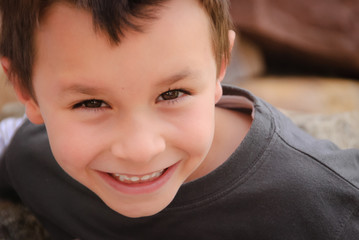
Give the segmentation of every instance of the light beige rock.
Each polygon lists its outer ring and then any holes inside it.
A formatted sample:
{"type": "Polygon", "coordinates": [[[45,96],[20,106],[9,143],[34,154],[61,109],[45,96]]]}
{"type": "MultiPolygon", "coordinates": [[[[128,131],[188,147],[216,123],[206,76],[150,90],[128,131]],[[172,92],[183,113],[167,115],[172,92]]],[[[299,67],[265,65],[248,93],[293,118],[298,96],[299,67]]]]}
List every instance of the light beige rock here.
{"type": "Polygon", "coordinates": [[[262,98],[277,107],[289,110],[311,113],[332,114],[343,112],[349,112],[359,110],[359,82],[355,80],[317,77],[293,76],[284,77],[274,76],[267,77],[263,77],[253,78],[238,84],[238,86],[245,88],[251,91],[256,95],[262,98]]]}
{"type": "Polygon", "coordinates": [[[321,139],[325,139],[329,140],[333,142],[338,146],[343,149],[354,148],[359,148],[359,110],[355,111],[335,114],[308,114],[290,111],[283,111],[286,115],[290,117],[294,123],[314,137],[321,139]]]}

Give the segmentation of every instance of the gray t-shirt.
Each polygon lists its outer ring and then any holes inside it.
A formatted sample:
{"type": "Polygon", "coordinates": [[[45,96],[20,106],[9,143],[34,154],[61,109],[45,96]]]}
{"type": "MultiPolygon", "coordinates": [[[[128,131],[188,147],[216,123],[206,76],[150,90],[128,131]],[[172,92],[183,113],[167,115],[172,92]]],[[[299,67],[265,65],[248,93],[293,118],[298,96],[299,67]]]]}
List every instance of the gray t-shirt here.
{"type": "Polygon", "coordinates": [[[173,201],[166,209],[153,216],[134,219],[125,217],[111,210],[92,192],[74,180],[61,169],[52,156],[44,126],[35,126],[28,122],[24,123],[16,134],[0,162],[0,192],[3,196],[14,190],[25,205],[30,207],[55,239],[171,239],[292,239],[314,239],[318,240],[341,239],[359,239],[359,149],[341,150],[330,142],[314,139],[295,126],[292,122],[273,107],[244,90],[234,87],[224,86],[224,96],[219,106],[252,114],[253,122],[250,130],[245,138],[228,160],[212,172],[201,178],[183,185],[173,201]]]}

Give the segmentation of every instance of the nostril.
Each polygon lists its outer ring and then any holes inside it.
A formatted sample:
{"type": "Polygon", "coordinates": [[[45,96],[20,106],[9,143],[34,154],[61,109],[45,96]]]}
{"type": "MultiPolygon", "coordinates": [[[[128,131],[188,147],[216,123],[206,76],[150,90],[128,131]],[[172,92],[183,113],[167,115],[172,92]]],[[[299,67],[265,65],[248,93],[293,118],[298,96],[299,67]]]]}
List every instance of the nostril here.
{"type": "Polygon", "coordinates": [[[111,153],[117,158],[125,160],[140,162],[147,162],[151,160],[161,153],[165,151],[166,147],[165,141],[162,139],[158,139],[156,140],[152,138],[152,140],[148,138],[136,138],[130,137],[125,139],[125,141],[117,141],[112,144],[111,149],[111,153]]]}
{"type": "Polygon", "coordinates": [[[166,149],[166,143],[165,139],[161,133],[162,133],[163,126],[159,126],[156,121],[152,120],[146,116],[145,117],[143,112],[139,115],[133,116],[133,114],[130,114],[123,123],[125,127],[120,128],[113,132],[120,135],[115,135],[112,143],[111,150],[112,154],[119,159],[123,159],[131,161],[144,162],[149,161],[155,157],[166,149]]]}

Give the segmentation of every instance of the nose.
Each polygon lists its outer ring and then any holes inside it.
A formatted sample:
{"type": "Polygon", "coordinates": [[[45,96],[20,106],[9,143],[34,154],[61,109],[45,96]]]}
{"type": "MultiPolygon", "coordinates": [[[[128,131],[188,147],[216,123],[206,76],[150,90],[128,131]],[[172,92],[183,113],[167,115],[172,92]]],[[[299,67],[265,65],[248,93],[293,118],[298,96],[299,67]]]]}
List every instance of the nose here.
{"type": "Polygon", "coordinates": [[[165,150],[166,146],[165,140],[161,134],[159,129],[152,124],[149,120],[145,119],[135,121],[133,120],[128,122],[125,127],[116,133],[117,136],[112,144],[111,151],[114,156],[119,159],[129,161],[140,163],[147,162],[154,158],[158,155],[165,150]]]}

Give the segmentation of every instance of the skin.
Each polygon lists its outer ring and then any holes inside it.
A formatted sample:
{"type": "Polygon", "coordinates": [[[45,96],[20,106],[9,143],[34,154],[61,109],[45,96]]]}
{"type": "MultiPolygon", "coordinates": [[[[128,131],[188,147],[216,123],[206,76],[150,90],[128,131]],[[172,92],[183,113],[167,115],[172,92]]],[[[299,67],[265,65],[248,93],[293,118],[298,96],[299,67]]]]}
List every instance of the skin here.
{"type": "MultiPolygon", "coordinates": [[[[145,33],[128,32],[121,44],[115,46],[110,44],[107,37],[99,32],[94,31],[90,14],[67,5],[59,4],[54,5],[36,31],[37,54],[34,68],[33,83],[37,102],[15,85],[20,100],[25,104],[27,115],[31,121],[38,124],[45,123],[53,153],[58,164],[72,177],[94,192],[113,210],[128,217],[139,217],[153,215],[164,209],[172,200],[183,183],[197,179],[209,173],[222,164],[240,143],[248,131],[251,121],[249,116],[239,113],[214,107],[222,94],[220,83],[225,75],[226,65],[223,60],[220,74],[216,73],[216,64],[211,43],[209,22],[206,14],[197,2],[192,0],[174,0],[168,2],[159,14],[159,18],[147,26],[145,33]],[[167,169],[163,175],[154,181],[143,184],[121,183],[109,175],[116,173],[131,176],[143,176],[160,170],[167,169]]],[[[1,62],[6,72],[11,62],[4,58],[1,62]]],[[[233,46],[234,32],[229,32],[230,40],[233,46]]]]}

